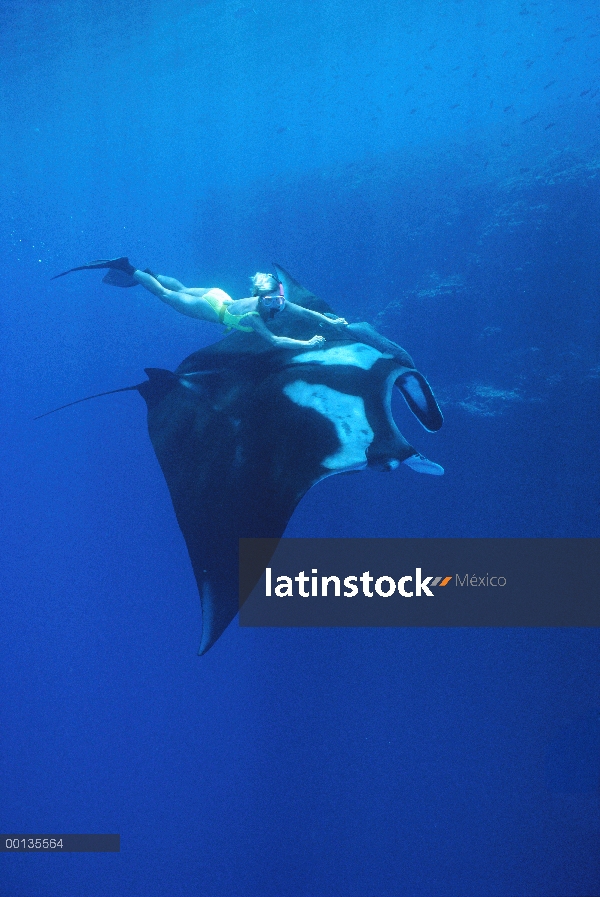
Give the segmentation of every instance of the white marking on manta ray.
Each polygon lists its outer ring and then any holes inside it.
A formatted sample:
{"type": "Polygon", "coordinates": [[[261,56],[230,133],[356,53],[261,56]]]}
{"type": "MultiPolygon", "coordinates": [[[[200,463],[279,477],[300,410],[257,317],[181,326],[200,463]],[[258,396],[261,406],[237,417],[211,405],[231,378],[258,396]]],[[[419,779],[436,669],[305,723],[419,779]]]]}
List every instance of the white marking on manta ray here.
{"type": "Polygon", "coordinates": [[[373,440],[374,434],[366,417],[363,398],[342,393],[322,384],[309,384],[301,379],[285,386],[283,391],[292,401],[301,406],[311,408],[330,420],[334,425],[341,444],[339,450],[322,461],[323,466],[337,472],[362,469],[367,465],[366,451],[373,440]]]}
{"type": "Polygon", "coordinates": [[[348,346],[336,346],[303,353],[292,358],[292,362],[302,363],[315,362],[319,364],[342,365],[349,365],[359,367],[365,370],[370,370],[377,360],[381,358],[393,358],[392,355],[382,353],[372,347],[360,343],[356,343],[348,346]]]}

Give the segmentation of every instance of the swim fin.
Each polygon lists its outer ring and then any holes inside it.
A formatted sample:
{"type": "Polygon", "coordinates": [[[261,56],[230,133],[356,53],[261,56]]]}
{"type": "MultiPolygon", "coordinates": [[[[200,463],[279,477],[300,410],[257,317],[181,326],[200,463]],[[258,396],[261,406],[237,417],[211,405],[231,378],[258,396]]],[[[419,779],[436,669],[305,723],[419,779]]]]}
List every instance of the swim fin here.
{"type": "Polygon", "coordinates": [[[123,271],[115,269],[110,269],[104,277],[102,282],[109,285],[127,288],[128,287],[135,287],[139,285],[139,283],[134,277],[127,274],[123,271]]]}
{"type": "Polygon", "coordinates": [[[119,258],[104,260],[95,260],[84,265],[75,267],[52,277],[51,279],[56,279],[70,273],[83,270],[94,269],[112,269],[127,275],[131,276],[135,269],[129,262],[128,257],[117,257],[119,258]]]}

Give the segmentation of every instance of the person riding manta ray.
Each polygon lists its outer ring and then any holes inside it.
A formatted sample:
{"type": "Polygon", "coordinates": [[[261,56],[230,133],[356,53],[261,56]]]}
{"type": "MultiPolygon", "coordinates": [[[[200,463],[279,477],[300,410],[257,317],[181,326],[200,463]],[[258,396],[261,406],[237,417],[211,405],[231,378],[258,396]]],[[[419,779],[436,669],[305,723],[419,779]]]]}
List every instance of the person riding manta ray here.
{"type": "MultiPolygon", "coordinates": [[[[322,313],[291,301],[287,293],[300,291],[329,309],[299,285],[282,269],[275,265],[277,274],[256,273],[252,279],[253,296],[235,300],[220,288],[189,288],[174,278],[135,268],[125,256],[114,259],[94,261],[61,273],[56,278],[75,271],[91,269],[109,269],[103,281],[113,286],[130,287],[140,285],[179,312],[209,322],[223,324],[227,330],[255,333],[274,347],[320,348],[327,340],[360,342],[396,360],[403,370],[395,381],[411,411],[428,431],[435,432],[442,426],[443,418],[431,388],[424,377],[415,367],[413,360],[403,348],[379,334],[372,326],[365,322],[351,324],[330,312],[322,313]]],[[[443,474],[443,468],[425,458],[416,452],[403,462],[418,473],[443,474]]]]}

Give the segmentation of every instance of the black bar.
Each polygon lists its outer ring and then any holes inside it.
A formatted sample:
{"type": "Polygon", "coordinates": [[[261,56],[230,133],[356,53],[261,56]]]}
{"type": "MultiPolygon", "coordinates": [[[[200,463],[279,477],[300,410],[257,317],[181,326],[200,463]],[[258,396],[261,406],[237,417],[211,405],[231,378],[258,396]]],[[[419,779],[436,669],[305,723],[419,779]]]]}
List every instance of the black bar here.
{"type": "Polygon", "coordinates": [[[120,834],[115,834],[1,834],[0,839],[0,852],[15,853],[32,853],[37,852],[46,853],[83,852],[120,852],[120,834]]]}

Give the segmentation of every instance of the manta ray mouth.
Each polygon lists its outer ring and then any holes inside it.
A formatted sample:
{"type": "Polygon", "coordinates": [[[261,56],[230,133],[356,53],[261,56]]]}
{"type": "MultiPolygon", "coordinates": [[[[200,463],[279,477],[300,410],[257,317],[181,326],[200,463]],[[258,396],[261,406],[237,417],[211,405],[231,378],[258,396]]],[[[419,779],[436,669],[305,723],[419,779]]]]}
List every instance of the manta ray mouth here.
{"type": "MultiPolygon", "coordinates": [[[[391,440],[381,439],[369,450],[369,466],[384,471],[393,471],[403,464],[418,473],[438,476],[444,474],[444,469],[438,464],[427,459],[416,449],[406,441],[399,429],[392,410],[393,387],[397,386],[410,408],[424,426],[423,417],[430,425],[437,422],[432,413],[431,404],[427,402],[427,395],[421,385],[421,379],[427,385],[423,377],[413,377],[413,371],[395,371],[388,379],[384,405],[393,436],[391,440]]],[[[435,410],[439,411],[434,398],[435,410]]]]}

